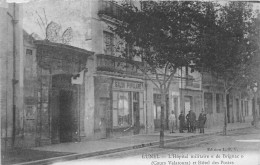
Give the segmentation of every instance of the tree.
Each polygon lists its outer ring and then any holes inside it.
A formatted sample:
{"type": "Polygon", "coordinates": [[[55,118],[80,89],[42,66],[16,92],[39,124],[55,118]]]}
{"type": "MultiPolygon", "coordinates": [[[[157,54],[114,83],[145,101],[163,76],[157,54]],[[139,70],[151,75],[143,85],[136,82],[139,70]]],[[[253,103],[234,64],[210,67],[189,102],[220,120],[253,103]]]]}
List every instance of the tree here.
{"type": "Polygon", "coordinates": [[[246,86],[246,79],[245,74],[248,70],[252,57],[254,49],[254,42],[250,42],[249,36],[253,30],[252,27],[253,12],[251,6],[246,2],[230,2],[223,6],[216,6],[208,5],[206,9],[208,13],[205,18],[206,25],[200,29],[202,30],[198,46],[202,46],[198,53],[199,55],[195,61],[197,69],[202,70],[210,70],[212,75],[222,79],[223,80],[224,96],[224,121],[223,134],[226,135],[227,121],[227,108],[226,97],[229,92],[233,89],[240,87],[246,86]]]}
{"type": "Polygon", "coordinates": [[[123,57],[127,59],[129,63],[136,64],[136,67],[142,72],[145,77],[153,83],[160,92],[161,96],[161,117],[160,140],[160,147],[164,146],[164,114],[166,102],[166,96],[168,93],[171,82],[178,68],[190,65],[196,56],[196,44],[201,32],[199,24],[204,23],[200,21],[204,14],[205,4],[207,3],[187,1],[179,2],[175,1],[142,1],[140,8],[127,4],[123,4],[123,12],[120,19],[114,27],[110,29],[123,41],[121,45],[125,45],[121,51],[123,57]],[[137,65],[133,60],[136,56],[140,57],[145,65],[137,65]]]}
{"type": "Polygon", "coordinates": [[[249,42],[251,42],[252,55],[249,67],[247,69],[245,75],[249,89],[250,90],[254,93],[254,100],[253,105],[254,103],[253,116],[253,125],[256,126],[257,118],[256,108],[257,96],[257,91],[255,91],[255,87],[259,93],[260,78],[259,74],[260,68],[260,55],[259,57],[260,51],[260,14],[258,10],[256,13],[256,17],[253,19],[252,26],[249,36],[249,42]]]}
{"type": "MultiPolygon", "coordinates": [[[[61,25],[53,21],[48,21],[45,11],[44,7],[43,10],[44,17],[39,14],[39,12],[35,11],[36,15],[37,15],[36,20],[37,25],[39,26],[43,34],[45,40],[47,40],[51,42],[60,43],[69,45],[73,37],[73,31],[71,27],[69,27],[65,30],[63,32],[61,31],[62,29],[61,25]]],[[[33,37],[37,39],[41,39],[40,38],[37,34],[32,33],[33,37]]]]}

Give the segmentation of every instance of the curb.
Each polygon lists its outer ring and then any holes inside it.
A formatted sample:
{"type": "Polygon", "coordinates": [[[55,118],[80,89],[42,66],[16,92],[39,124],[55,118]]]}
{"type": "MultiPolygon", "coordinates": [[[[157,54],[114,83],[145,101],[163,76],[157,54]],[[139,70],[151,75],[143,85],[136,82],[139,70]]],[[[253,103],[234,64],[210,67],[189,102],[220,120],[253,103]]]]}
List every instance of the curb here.
{"type": "MultiPolygon", "coordinates": [[[[146,143],[124,147],[113,149],[106,150],[102,151],[98,151],[89,153],[73,154],[64,156],[57,157],[45,159],[34,161],[27,162],[14,164],[15,165],[44,165],[49,164],[56,163],[60,162],[73,160],[80,159],[97,156],[103,155],[131,150],[139,149],[143,148],[148,147],[159,145],[159,142],[157,141],[154,142],[146,143]]],[[[223,131],[219,131],[210,133],[195,135],[184,137],[182,137],[164,140],[165,144],[168,143],[181,141],[198,137],[202,137],[214,135],[223,133],[221,132],[223,131]]],[[[226,131],[231,131],[240,130],[244,129],[251,128],[250,126],[246,127],[240,128],[234,128],[226,131]]]]}

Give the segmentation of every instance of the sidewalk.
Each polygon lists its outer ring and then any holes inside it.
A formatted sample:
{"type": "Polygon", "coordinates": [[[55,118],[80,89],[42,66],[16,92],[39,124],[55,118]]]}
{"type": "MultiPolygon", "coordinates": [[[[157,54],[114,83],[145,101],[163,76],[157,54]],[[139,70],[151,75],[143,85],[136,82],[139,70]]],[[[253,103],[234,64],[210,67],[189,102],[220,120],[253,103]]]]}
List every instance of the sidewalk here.
{"type": "MultiPolygon", "coordinates": [[[[159,145],[159,132],[156,133],[136,135],[105,139],[92,141],[88,141],[73,143],[64,143],[47,146],[32,148],[32,150],[39,152],[43,152],[64,153],[65,156],[59,156],[52,158],[28,162],[24,163],[20,163],[20,165],[25,164],[48,164],[68,160],[72,160],[82,158],[112,153],[141,148],[150,146],[159,145]]],[[[197,129],[197,133],[178,133],[178,129],[175,133],[170,134],[169,131],[165,131],[165,143],[173,142],[200,136],[204,136],[211,135],[223,132],[223,127],[216,127],[209,129],[205,128],[205,134],[199,134],[197,129]]],[[[229,131],[251,127],[251,123],[231,123],[233,124],[228,124],[227,129],[229,131]]]]}

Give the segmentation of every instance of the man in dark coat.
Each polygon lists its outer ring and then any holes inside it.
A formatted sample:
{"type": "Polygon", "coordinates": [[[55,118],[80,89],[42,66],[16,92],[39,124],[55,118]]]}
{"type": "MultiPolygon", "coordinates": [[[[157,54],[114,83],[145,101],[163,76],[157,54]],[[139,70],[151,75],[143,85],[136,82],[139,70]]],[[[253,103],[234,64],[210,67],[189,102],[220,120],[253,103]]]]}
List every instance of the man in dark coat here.
{"type": "Polygon", "coordinates": [[[190,117],[189,118],[190,122],[191,132],[194,132],[195,131],[196,123],[196,116],[195,111],[194,113],[191,109],[189,115],[190,117]]]}
{"type": "Polygon", "coordinates": [[[206,115],[203,110],[202,111],[199,116],[198,121],[199,123],[200,133],[204,133],[204,126],[207,119],[206,115]]]}
{"type": "Polygon", "coordinates": [[[182,110],[181,114],[180,114],[178,119],[179,119],[180,126],[179,127],[179,132],[182,133],[183,133],[183,130],[185,126],[185,117],[183,112],[182,110]]]}
{"type": "Polygon", "coordinates": [[[191,132],[191,121],[190,120],[191,114],[190,110],[189,113],[186,115],[187,125],[188,132],[191,132]]]}

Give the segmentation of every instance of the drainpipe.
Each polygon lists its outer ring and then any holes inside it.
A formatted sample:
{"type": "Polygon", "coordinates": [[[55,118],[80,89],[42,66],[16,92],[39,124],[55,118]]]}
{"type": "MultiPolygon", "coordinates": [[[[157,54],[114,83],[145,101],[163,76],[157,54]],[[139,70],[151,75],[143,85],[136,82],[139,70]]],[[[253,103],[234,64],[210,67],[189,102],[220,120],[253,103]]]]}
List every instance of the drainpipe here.
{"type": "Polygon", "coordinates": [[[15,31],[16,25],[18,22],[18,20],[16,20],[16,11],[15,13],[16,8],[16,4],[14,2],[13,4],[13,15],[7,12],[8,15],[12,18],[13,32],[13,70],[12,87],[13,91],[12,98],[12,107],[13,121],[12,138],[12,147],[14,147],[15,140],[16,124],[16,113],[15,96],[16,93],[15,86],[18,82],[18,80],[16,80],[16,33],[15,31]]]}
{"type": "Polygon", "coordinates": [[[147,80],[145,77],[145,89],[146,93],[145,91],[146,95],[146,100],[145,101],[146,105],[145,103],[146,109],[146,121],[145,119],[146,123],[146,134],[148,134],[148,113],[147,115],[148,111],[147,108],[148,108],[147,104],[148,104],[147,100],[148,102],[147,95],[148,97],[147,90],[148,92],[147,88],[148,88],[147,80]]]}

